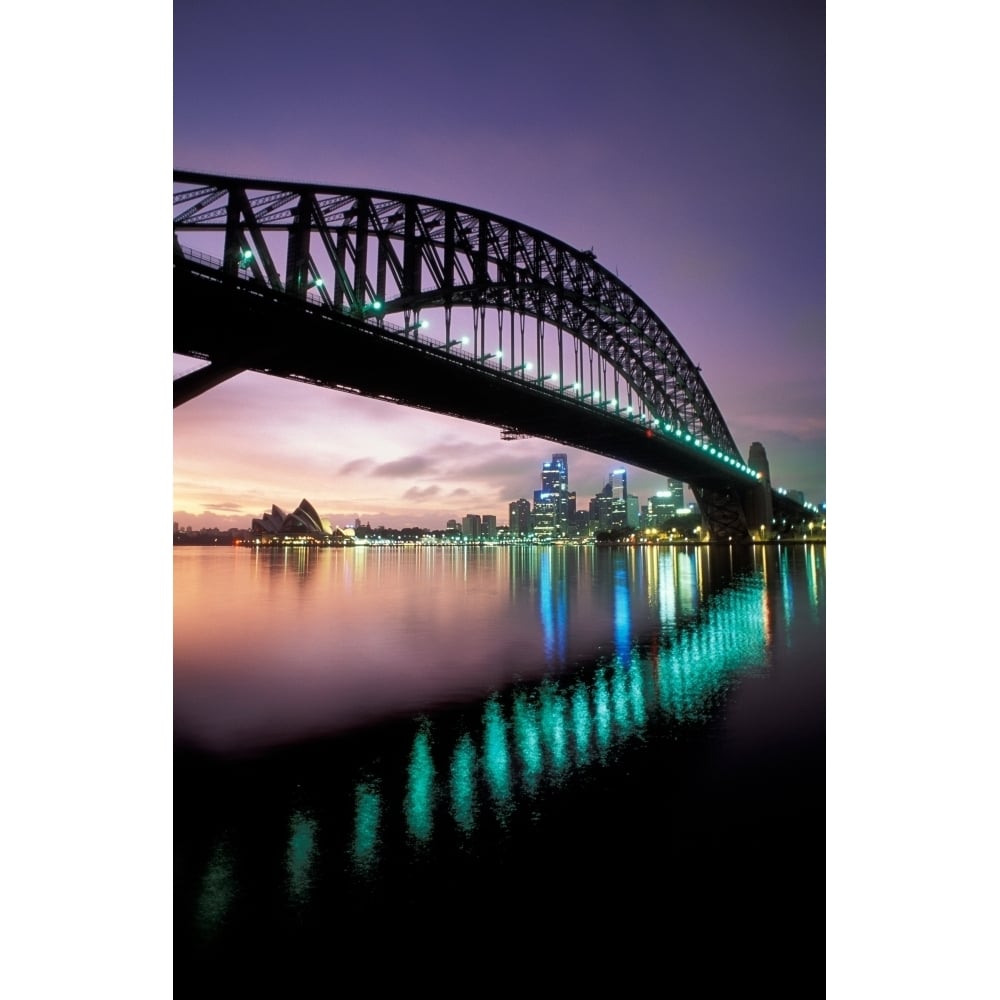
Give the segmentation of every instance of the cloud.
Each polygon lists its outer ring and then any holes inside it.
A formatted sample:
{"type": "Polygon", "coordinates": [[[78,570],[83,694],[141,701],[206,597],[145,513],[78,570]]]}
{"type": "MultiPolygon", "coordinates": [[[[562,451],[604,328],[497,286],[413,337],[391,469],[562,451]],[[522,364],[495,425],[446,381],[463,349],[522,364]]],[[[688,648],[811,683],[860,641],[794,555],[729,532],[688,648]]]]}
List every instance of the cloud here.
{"type": "Polygon", "coordinates": [[[350,461],[341,466],[337,473],[340,475],[348,475],[357,472],[364,472],[374,464],[372,460],[368,458],[358,458],[350,461]]]}
{"type": "Polygon", "coordinates": [[[440,487],[434,485],[422,488],[414,486],[405,491],[402,495],[403,499],[420,501],[434,497],[441,493],[440,487]]]}
{"type": "Polygon", "coordinates": [[[434,466],[432,461],[425,456],[415,454],[374,466],[372,475],[384,477],[407,477],[431,471],[434,466]]]}

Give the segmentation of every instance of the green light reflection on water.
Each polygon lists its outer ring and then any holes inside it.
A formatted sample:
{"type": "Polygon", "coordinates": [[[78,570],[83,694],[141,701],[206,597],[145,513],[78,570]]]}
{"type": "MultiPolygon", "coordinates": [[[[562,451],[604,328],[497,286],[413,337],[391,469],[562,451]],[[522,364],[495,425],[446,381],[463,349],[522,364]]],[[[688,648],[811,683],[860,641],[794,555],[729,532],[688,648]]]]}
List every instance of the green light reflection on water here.
{"type": "Polygon", "coordinates": [[[594,725],[599,752],[603,755],[609,745],[611,737],[612,719],[608,686],[604,670],[602,670],[594,677],[594,725]]]}
{"type": "Polygon", "coordinates": [[[431,836],[433,827],[434,767],[430,749],[429,724],[425,722],[418,731],[415,737],[410,757],[405,804],[405,810],[407,827],[411,835],[420,841],[427,841],[431,836]]]}
{"type": "MultiPolygon", "coordinates": [[[[536,795],[543,779],[558,786],[569,768],[607,763],[608,751],[641,734],[654,714],[681,722],[700,721],[707,717],[736,673],[767,665],[766,605],[763,580],[760,576],[728,592],[723,600],[707,599],[699,621],[675,630],[666,628],[653,649],[634,647],[588,674],[564,680],[548,677],[535,686],[506,695],[496,692],[482,705],[481,746],[468,731],[457,734],[449,758],[449,809],[457,830],[471,836],[480,820],[477,797],[485,793],[498,820],[505,825],[520,802],[536,795]]],[[[432,839],[435,784],[429,720],[424,720],[413,741],[408,766],[404,805],[406,825],[411,838],[423,844],[432,839]]],[[[359,868],[377,859],[381,798],[373,784],[358,784],[354,857],[359,868]]],[[[673,568],[690,572],[696,563],[684,557],[673,568]]]]}
{"type": "Polygon", "coordinates": [[[214,936],[222,926],[236,893],[233,859],[229,847],[224,841],[220,841],[214,847],[202,879],[201,890],[197,901],[195,922],[200,932],[207,937],[214,936]]]}
{"type": "Polygon", "coordinates": [[[536,790],[542,771],[542,757],[539,728],[536,711],[524,694],[519,694],[514,698],[512,721],[514,740],[517,747],[522,766],[521,770],[523,783],[529,794],[536,790]]]}
{"type": "Polygon", "coordinates": [[[452,815],[456,825],[466,833],[471,833],[475,826],[476,806],[475,782],[477,769],[475,748],[468,734],[464,734],[457,742],[452,757],[450,773],[451,807],[452,815]]]}
{"type": "Polygon", "coordinates": [[[294,901],[301,902],[307,897],[311,888],[311,870],[316,850],[315,843],[317,824],[315,820],[297,810],[290,819],[290,831],[288,847],[286,854],[286,866],[289,894],[294,901]]]}
{"type": "Polygon", "coordinates": [[[355,790],[355,809],[354,832],[351,855],[355,868],[360,871],[370,871],[378,861],[379,831],[382,809],[380,792],[375,784],[363,781],[358,783],[355,790]]]}
{"type": "Polygon", "coordinates": [[[779,547],[779,561],[782,579],[782,588],[784,619],[786,630],[786,644],[791,646],[791,636],[789,632],[793,615],[794,607],[792,584],[789,563],[789,550],[787,546],[779,547]]]}
{"type": "Polygon", "coordinates": [[[627,669],[620,660],[612,667],[610,687],[613,720],[618,732],[624,736],[629,734],[633,728],[630,709],[630,702],[627,691],[627,669]]]}
{"type": "Polygon", "coordinates": [[[484,711],[483,750],[483,764],[487,781],[498,815],[503,819],[508,812],[511,794],[511,767],[504,720],[495,694],[487,701],[484,711]]]}
{"type": "Polygon", "coordinates": [[[589,694],[585,683],[579,682],[573,692],[571,710],[575,743],[575,759],[578,766],[585,766],[590,760],[591,749],[590,745],[592,724],[592,718],[589,702],[589,694]]]}
{"type": "Polygon", "coordinates": [[[540,715],[543,743],[548,749],[553,773],[558,776],[566,769],[568,762],[566,725],[565,721],[566,709],[564,699],[555,688],[550,679],[546,679],[541,685],[540,694],[540,715]]]}
{"type": "Polygon", "coordinates": [[[647,715],[646,696],[644,680],[644,673],[640,659],[637,653],[633,653],[629,672],[631,712],[633,720],[638,727],[644,727],[647,721],[647,715]]]}

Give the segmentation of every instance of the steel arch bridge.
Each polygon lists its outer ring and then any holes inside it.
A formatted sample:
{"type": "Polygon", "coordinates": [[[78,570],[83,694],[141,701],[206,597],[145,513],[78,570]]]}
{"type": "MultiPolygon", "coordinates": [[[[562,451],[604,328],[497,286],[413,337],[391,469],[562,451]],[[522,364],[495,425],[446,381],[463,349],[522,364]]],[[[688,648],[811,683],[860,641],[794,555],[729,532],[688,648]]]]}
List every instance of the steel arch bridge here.
{"type": "Polygon", "coordinates": [[[688,482],[713,540],[747,539],[773,498],[771,488],[745,463],[701,374],[669,329],[635,293],[599,263],[592,251],[581,251],[530,227],[483,211],[434,199],[359,188],[245,179],[174,170],[174,353],[211,361],[209,366],[175,381],[175,406],[243,370],[255,370],[497,425],[505,437],[536,436],[597,453],[688,482]]]}

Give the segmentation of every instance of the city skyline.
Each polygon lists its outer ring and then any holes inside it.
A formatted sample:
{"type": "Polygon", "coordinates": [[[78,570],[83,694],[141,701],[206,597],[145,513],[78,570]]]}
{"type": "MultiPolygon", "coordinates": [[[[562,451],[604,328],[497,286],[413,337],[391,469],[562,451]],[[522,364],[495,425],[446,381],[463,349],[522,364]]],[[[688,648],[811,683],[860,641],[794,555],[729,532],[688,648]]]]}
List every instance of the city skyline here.
{"type": "MultiPolygon", "coordinates": [[[[355,38],[378,22],[393,28],[381,34],[377,70],[362,51],[342,47],[335,87],[324,59],[281,59],[297,51],[294,28],[280,11],[265,7],[232,21],[221,8],[175,4],[174,167],[242,176],[336,183],[437,197],[512,218],[595,255],[659,315],[701,370],[744,459],[753,440],[767,448],[774,484],[802,491],[809,502],[825,503],[825,327],[824,22],[821,10],[753,4],[679,5],[652,12],[629,7],[609,18],[605,6],[581,2],[568,18],[554,6],[513,3],[502,15],[440,2],[415,8],[384,2],[337,13],[337,31],[355,38]],[[545,69],[539,74],[509,73],[509,50],[545,69]],[[265,46],[270,56],[247,77],[241,53],[265,46]],[[411,74],[409,53],[451,51],[451,59],[420,59],[411,74]],[[473,55],[466,43],[472,35],[493,40],[473,55]],[[213,40],[224,35],[235,43],[220,49],[213,40]],[[401,92],[409,98],[405,114],[396,105],[401,92]],[[183,28],[196,13],[198,31],[183,28]]],[[[532,478],[538,453],[565,449],[583,481],[601,481],[614,460],[540,439],[502,441],[496,428],[247,372],[174,410],[174,518],[197,527],[247,522],[280,497],[292,506],[305,496],[340,519],[378,519],[387,525],[439,520],[472,510],[504,517],[517,484],[532,478]]],[[[639,495],[652,494],[660,478],[630,466],[629,477],[639,495]]],[[[327,6],[307,2],[301,14],[320,29],[331,18],[327,6]]],[[[174,375],[198,366],[194,359],[174,357],[174,375]]]]}
{"type": "MultiPolygon", "coordinates": [[[[525,501],[533,512],[535,505],[532,498],[538,491],[538,474],[543,484],[551,462],[544,458],[537,462],[536,483],[525,488],[517,495],[504,502],[502,516],[489,511],[469,509],[459,513],[457,509],[438,523],[426,523],[401,516],[400,523],[389,524],[358,513],[352,517],[344,516],[338,520],[336,515],[316,507],[318,513],[336,527],[351,527],[359,523],[376,528],[383,527],[392,529],[423,528],[440,531],[451,522],[461,522],[464,517],[494,517],[498,525],[508,525],[511,506],[525,501]]],[[[578,509],[586,510],[590,500],[600,495],[607,485],[611,484],[623,467],[616,465],[608,468],[603,480],[592,489],[568,487],[577,499],[578,509]]],[[[650,492],[640,495],[629,485],[628,494],[636,498],[641,509],[658,494],[669,493],[675,480],[668,477],[654,477],[657,481],[650,492]]],[[[182,529],[249,529],[251,524],[225,523],[201,524],[180,520],[175,516],[174,523],[182,529]]],[[[314,506],[310,497],[304,496],[297,500],[284,503],[274,500],[250,518],[250,522],[268,514],[273,505],[287,512],[291,511],[304,499],[314,506]]],[[[681,501],[684,506],[694,502],[687,484],[682,484],[681,501]]],[[[551,459],[568,458],[569,451],[552,454],[551,459]]],[[[617,477],[617,482],[628,481],[628,473],[617,477]]],[[[567,473],[567,484],[572,482],[571,474],[567,473]]],[[[567,468],[572,467],[567,460],[567,468]]]]}

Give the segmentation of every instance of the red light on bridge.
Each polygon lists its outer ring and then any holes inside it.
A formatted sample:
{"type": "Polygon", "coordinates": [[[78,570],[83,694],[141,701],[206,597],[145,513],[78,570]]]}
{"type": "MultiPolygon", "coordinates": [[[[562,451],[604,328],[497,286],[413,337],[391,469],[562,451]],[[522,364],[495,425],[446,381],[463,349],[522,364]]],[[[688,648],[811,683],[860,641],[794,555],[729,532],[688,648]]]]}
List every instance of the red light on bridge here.
{"type": "Polygon", "coordinates": [[[653,431],[650,429],[648,427],[645,431],[645,435],[647,438],[651,438],[655,435],[653,435],[653,431]]]}

